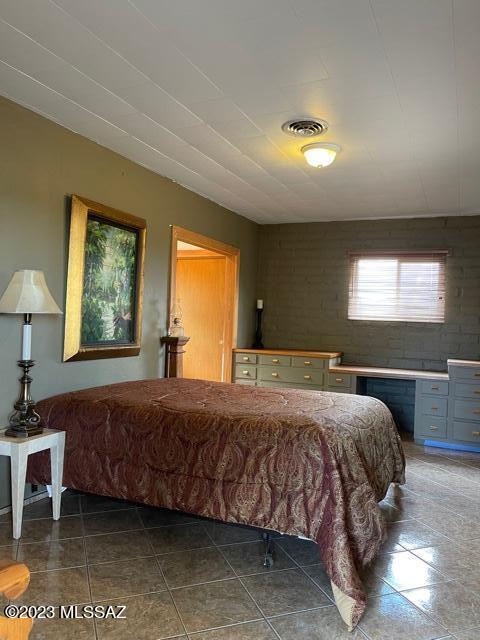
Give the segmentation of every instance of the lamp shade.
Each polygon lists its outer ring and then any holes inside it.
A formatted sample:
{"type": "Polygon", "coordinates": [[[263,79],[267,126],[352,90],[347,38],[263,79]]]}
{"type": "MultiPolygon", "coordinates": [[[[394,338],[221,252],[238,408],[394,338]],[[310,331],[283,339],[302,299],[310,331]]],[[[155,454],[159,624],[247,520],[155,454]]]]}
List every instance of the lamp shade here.
{"type": "Polygon", "coordinates": [[[20,270],[15,272],[7,288],[0,299],[0,313],[11,314],[61,314],[62,312],[53,298],[47,286],[43,271],[31,270],[20,270]]]}

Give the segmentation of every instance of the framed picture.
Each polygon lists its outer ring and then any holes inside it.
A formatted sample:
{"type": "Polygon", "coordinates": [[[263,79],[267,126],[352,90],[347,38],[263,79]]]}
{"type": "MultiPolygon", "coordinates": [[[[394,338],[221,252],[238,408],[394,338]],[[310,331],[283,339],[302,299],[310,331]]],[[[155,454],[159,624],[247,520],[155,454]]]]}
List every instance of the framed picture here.
{"type": "Polygon", "coordinates": [[[78,196],[72,195],[70,227],[65,322],[64,361],[133,356],[140,353],[143,292],[143,273],[145,246],[146,224],[145,220],[78,196]]]}

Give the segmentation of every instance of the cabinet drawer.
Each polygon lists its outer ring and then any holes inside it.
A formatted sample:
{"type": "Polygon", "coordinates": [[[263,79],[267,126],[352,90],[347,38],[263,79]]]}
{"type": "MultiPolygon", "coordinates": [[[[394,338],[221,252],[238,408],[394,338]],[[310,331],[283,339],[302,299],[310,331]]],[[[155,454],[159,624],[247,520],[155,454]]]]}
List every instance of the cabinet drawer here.
{"type": "Polygon", "coordinates": [[[257,375],[257,371],[255,366],[237,364],[235,367],[235,378],[252,379],[256,379],[257,375]]]}
{"type": "Polygon", "coordinates": [[[447,434],[447,423],[446,418],[438,418],[431,416],[422,415],[420,417],[415,425],[415,435],[420,435],[424,437],[428,437],[445,438],[447,434]]]}
{"type": "Polygon", "coordinates": [[[235,363],[256,364],[257,362],[257,355],[255,354],[241,353],[236,353],[235,356],[235,363]]]}
{"type": "Polygon", "coordinates": [[[455,387],[454,394],[455,392],[455,397],[477,399],[480,403],[480,380],[478,384],[459,383],[455,383],[455,387]]]}
{"type": "Polygon", "coordinates": [[[477,401],[455,400],[454,409],[454,417],[469,420],[480,421],[480,399],[477,401]]]}
{"type": "Polygon", "coordinates": [[[274,388],[279,388],[303,390],[310,390],[319,391],[323,390],[321,386],[311,385],[300,385],[292,383],[282,382],[259,381],[257,385],[261,387],[274,388]]]}
{"type": "Polygon", "coordinates": [[[333,387],[329,386],[326,390],[329,392],[336,393],[350,394],[352,393],[350,388],[348,387],[343,387],[339,386],[333,387]]]}
{"type": "Polygon", "coordinates": [[[286,366],[291,366],[291,356],[273,355],[259,355],[259,363],[262,365],[286,366]]]}
{"type": "Polygon", "coordinates": [[[259,367],[258,375],[259,379],[266,381],[274,381],[292,383],[296,383],[302,385],[306,384],[313,385],[323,385],[323,371],[317,370],[307,370],[304,368],[296,368],[276,366],[277,367],[266,366],[264,367],[259,367]]]}
{"type": "Polygon", "coordinates": [[[480,381],[480,368],[473,366],[453,366],[455,365],[449,367],[449,374],[451,378],[468,380],[475,381],[480,381]]]}
{"type": "Polygon", "coordinates": [[[461,440],[475,443],[480,445],[480,427],[478,423],[461,422],[453,421],[453,438],[456,440],[461,440]]]}
{"type": "Polygon", "coordinates": [[[313,358],[294,356],[292,359],[292,367],[300,367],[313,368],[324,369],[325,367],[326,360],[318,358],[313,358]]]}
{"type": "Polygon", "coordinates": [[[236,384],[251,385],[255,386],[256,384],[257,383],[253,380],[246,379],[242,378],[239,378],[235,380],[235,382],[236,384]]]}
{"type": "Polygon", "coordinates": [[[420,414],[424,415],[446,417],[447,413],[447,399],[439,397],[437,398],[425,396],[421,396],[419,400],[420,404],[419,410],[420,414]]]}
{"type": "Polygon", "coordinates": [[[447,396],[449,391],[449,383],[445,381],[425,380],[426,381],[421,381],[420,386],[421,392],[422,394],[441,395],[447,396]]]}
{"type": "Polygon", "coordinates": [[[341,374],[330,373],[328,376],[328,387],[351,387],[351,374],[341,374]]]}

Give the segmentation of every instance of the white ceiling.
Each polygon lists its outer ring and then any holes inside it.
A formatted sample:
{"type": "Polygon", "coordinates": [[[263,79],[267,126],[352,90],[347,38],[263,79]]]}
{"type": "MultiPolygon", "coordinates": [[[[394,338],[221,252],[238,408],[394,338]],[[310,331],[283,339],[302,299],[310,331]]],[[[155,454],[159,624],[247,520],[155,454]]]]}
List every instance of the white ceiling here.
{"type": "Polygon", "coordinates": [[[5,96],[257,222],[275,222],[480,213],[480,0],[0,0],[0,92],[5,96]],[[342,144],[343,150],[331,167],[321,170],[308,167],[299,151],[303,141],[286,136],[279,127],[286,119],[306,115],[327,119],[331,126],[323,140],[342,144]]]}

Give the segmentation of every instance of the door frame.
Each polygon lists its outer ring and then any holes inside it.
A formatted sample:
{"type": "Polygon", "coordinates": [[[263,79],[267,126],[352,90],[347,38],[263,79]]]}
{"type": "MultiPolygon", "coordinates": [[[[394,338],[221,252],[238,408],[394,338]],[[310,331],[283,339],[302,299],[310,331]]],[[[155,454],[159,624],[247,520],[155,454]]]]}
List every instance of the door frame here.
{"type": "Polygon", "coordinates": [[[169,304],[167,323],[168,324],[171,310],[176,300],[177,241],[181,241],[213,251],[226,257],[226,282],[225,315],[227,319],[223,341],[223,381],[232,382],[232,367],[233,349],[236,345],[237,337],[238,309],[239,283],[239,272],[240,250],[233,246],[178,226],[172,224],[171,243],[169,304]],[[227,322],[230,317],[232,322],[227,322]]]}

